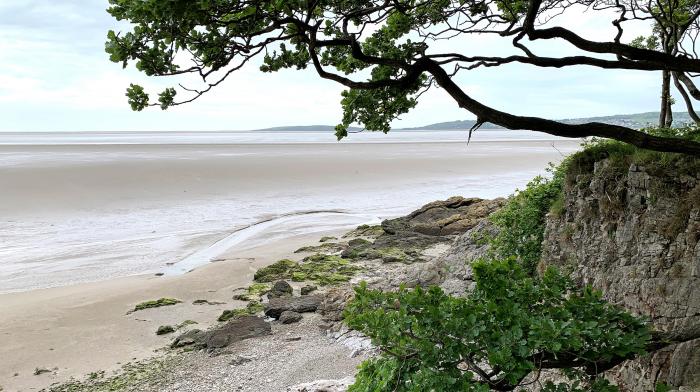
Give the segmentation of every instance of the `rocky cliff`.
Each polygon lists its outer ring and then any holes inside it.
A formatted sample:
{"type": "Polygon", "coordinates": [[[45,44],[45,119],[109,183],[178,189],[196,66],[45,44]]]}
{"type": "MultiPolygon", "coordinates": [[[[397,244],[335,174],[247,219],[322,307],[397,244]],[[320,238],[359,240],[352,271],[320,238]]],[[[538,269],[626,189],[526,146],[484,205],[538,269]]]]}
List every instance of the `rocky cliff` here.
{"type": "MultiPolygon", "coordinates": [[[[580,165],[570,172],[564,188],[562,201],[547,218],[542,265],[555,265],[571,273],[576,280],[602,290],[606,299],[650,319],[657,329],[668,330],[700,323],[700,172],[697,160],[685,159],[668,162],[648,162],[643,165],[633,163],[633,158],[621,159],[605,159],[580,165]]],[[[625,391],[651,391],[658,382],[688,390],[700,387],[700,341],[696,340],[662,350],[613,370],[610,375],[625,391]]]]}

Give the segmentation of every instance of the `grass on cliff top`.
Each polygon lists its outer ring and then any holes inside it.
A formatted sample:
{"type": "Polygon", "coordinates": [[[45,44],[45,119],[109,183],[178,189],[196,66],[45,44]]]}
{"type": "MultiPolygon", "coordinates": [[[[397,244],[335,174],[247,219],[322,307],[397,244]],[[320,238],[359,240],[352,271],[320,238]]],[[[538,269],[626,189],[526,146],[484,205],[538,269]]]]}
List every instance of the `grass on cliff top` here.
{"type": "MultiPolygon", "coordinates": [[[[583,150],[573,154],[567,159],[569,163],[568,172],[569,183],[573,181],[577,174],[592,172],[594,163],[608,158],[613,167],[618,167],[627,170],[632,163],[643,167],[653,175],[661,176],[668,174],[688,174],[694,176],[700,172],[700,158],[678,153],[666,153],[643,149],[624,143],[611,140],[593,138],[584,144],[583,150]]],[[[647,128],[642,131],[656,136],[671,137],[700,142],[700,126],[684,126],[677,128],[647,128]]]]}
{"type": "Polygon", "coordinates": [[[135,306],[133,310],[132,310],[127,313],[132,313],[138,311],[147,309],[152,308],[175,305],[181,303],[182,301],[172,298],[168,298],[164,297],[156,300],[151,300],[140,303],[135,306]]]}
{"type": "Polygon", "coordinates": [[[291,280],[296,282],[311,281],[316,283],[322,286],[333,285],[349,281],[361,268],[352,264],[347,260],[335,255],[318,254],[304,258],[300,263],[287,259],[280,260],[272,265],[260,269],[255,273],[254,280],[261,283],[273,282],[279,280],[291,280]]]}

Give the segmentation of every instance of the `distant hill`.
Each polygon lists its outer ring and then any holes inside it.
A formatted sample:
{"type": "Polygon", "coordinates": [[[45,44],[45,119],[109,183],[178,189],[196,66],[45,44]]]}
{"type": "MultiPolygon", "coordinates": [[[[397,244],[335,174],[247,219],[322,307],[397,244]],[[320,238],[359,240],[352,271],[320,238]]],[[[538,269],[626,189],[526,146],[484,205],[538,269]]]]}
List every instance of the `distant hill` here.
{"type": "MultiPolygon", "coordinates": [[[[658,122],[659,112],[644,112],[646,113],[629,114],[608,116],[567,119],[562,119],[557,121],[569,124],[579,124],[591,122],[598,122],[638,129],[653,125],[658,122]]],[[[443,122],[412,128],[403,128],[409,130],[467,130],[475,124],[475,120],[463,120],[459,121],[443,122]]],[[[678,125],[692,121],[686,112],[681,113],[674,113],[674,124],[678,125]]],[[[501,129],[502,127],[489,123],[485,123],[480,129],[501,129]]]]}
{"type": "MultiPolygon", "coordinates": [[[[335,132],[335,126],[329,125],[305,125],[303,126],[288,126],[274,127],[254,130],[252,131],[259,132],[335,132]]],[[[356,127],[349,127],[348,130],[350,132],[358,132],[362,131],[362,128],[356,127]]]]}
{"type": "MultiPolygon", "coordinates": [[[[646,113],[626,114],[609,116],[567,119],[562,119],[557,121],[569,124],[578,124],[590,122],[599,122],[623,126],[635,129],[643,128],[657,123],[659,114],[658,112],[644,112],[646,113]]],[[[396,128],[396,130],[407,130],[411,131],[432,130],[457,130],[462,131],[470,129],[476,122],[473,120],[456,120],[458,121],[443,122],[431,124],[419,127],[407,128],[396,128]]],[[[335,126],[329,125],[307,125],[303,126],[290,126],[276,127],[254,130],[260,132],[335,132],[335,126]]],[[[680,113],[674,113],[674,124],[679,125],[690,122],[691,120],[687,113],[680,113]]],[[[496,129],[502,129],[502,127],[489,123],[482,124],[481,130],[496,129]]],[[[355,127],[350,127],[348,132],[360,132],[363,128],[355,127]]]]}

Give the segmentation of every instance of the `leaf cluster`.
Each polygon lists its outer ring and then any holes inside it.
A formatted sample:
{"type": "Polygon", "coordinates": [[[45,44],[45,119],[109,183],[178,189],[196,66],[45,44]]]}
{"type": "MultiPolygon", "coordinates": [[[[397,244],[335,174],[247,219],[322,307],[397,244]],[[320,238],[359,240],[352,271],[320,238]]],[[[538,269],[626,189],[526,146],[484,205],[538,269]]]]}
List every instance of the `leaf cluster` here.
{"type": "Polygon", "coordinates": [[[350,391],[404,391],[457,390],[472,391],[507,390],[522,383],[529,374],[539,368],[567,368],[570,381],[562,386],[549,385],[550,390],[577,390],[577,385],[603,392],[605,384],[585,370],[617,357],[643,353],[651,334],[645,322],[602,300],[601,293],[588,287],[578,290],[571,281],[553,269],[548,269],[540,279],[531,277],[517,260],[510,258],[504,260],[476,262],[473,267],[477,286],[465,299],[448,296],[439,287],[408,289],[402,288],[396,292],[371,291],[363,284],[356,288],[356,296],[345,311],[346,321],[349,326],[366,334],[382,349],[382,355],[363,364],[350,391]]]}

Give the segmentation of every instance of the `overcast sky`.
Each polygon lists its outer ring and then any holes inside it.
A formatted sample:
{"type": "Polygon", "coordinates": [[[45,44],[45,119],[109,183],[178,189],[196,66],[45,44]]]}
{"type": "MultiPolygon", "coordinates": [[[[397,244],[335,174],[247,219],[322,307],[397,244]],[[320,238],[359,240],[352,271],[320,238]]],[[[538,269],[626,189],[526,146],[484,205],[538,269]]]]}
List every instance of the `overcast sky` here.
{"type": "MultiPolygon", "coordinates": [[[[140,83],[155,93],[165,86],[176,85],[180,80],[149,79],[134,70],[110,62],[104,48],[106,32],[120,27],[105,11],[107,0],[0,0],[0,131],[225,130],[254,129],[285,125],[336,124],[340,118],[339,95],[343,88],[333,82],[319,79],[312,71],[286,71],[275,74],[261,74],[254,65],[235,74],[223,85],[198,101],[165,111],[155,108],[141,112],[132,112],[126,102],[125,89],[130,82],[140,83]]],[[[539,69],[527,66],[509,66],[462,73],[458,80],[469,94],[491,106],[519,114],[563,118],[655,111],[658,105],[660,75],[656,73],[621,71],[602,71],[588,67],[576,67],[563,70],[539,69]]],[[[435,89],[424,96],[416,109],[396,122],[394,126],[417,126],[430,123],[474,118],[462,110],[441,90],[435,89]]],[[[584,35],[608,41],[613,31],[608,19],[577,11],[557,21],[584,35]]],[[[455,38],[442,44],[445,49],[473,54],[512,52],[509,45],[496,38],[455,38]]],[[[534,46],[544,53],[555,54],[574,53],[568,46],[547,44],[534,46]]],[[[628,41],[644,30],[646,26],[640,26],[624,38],[628,41]]]]}

